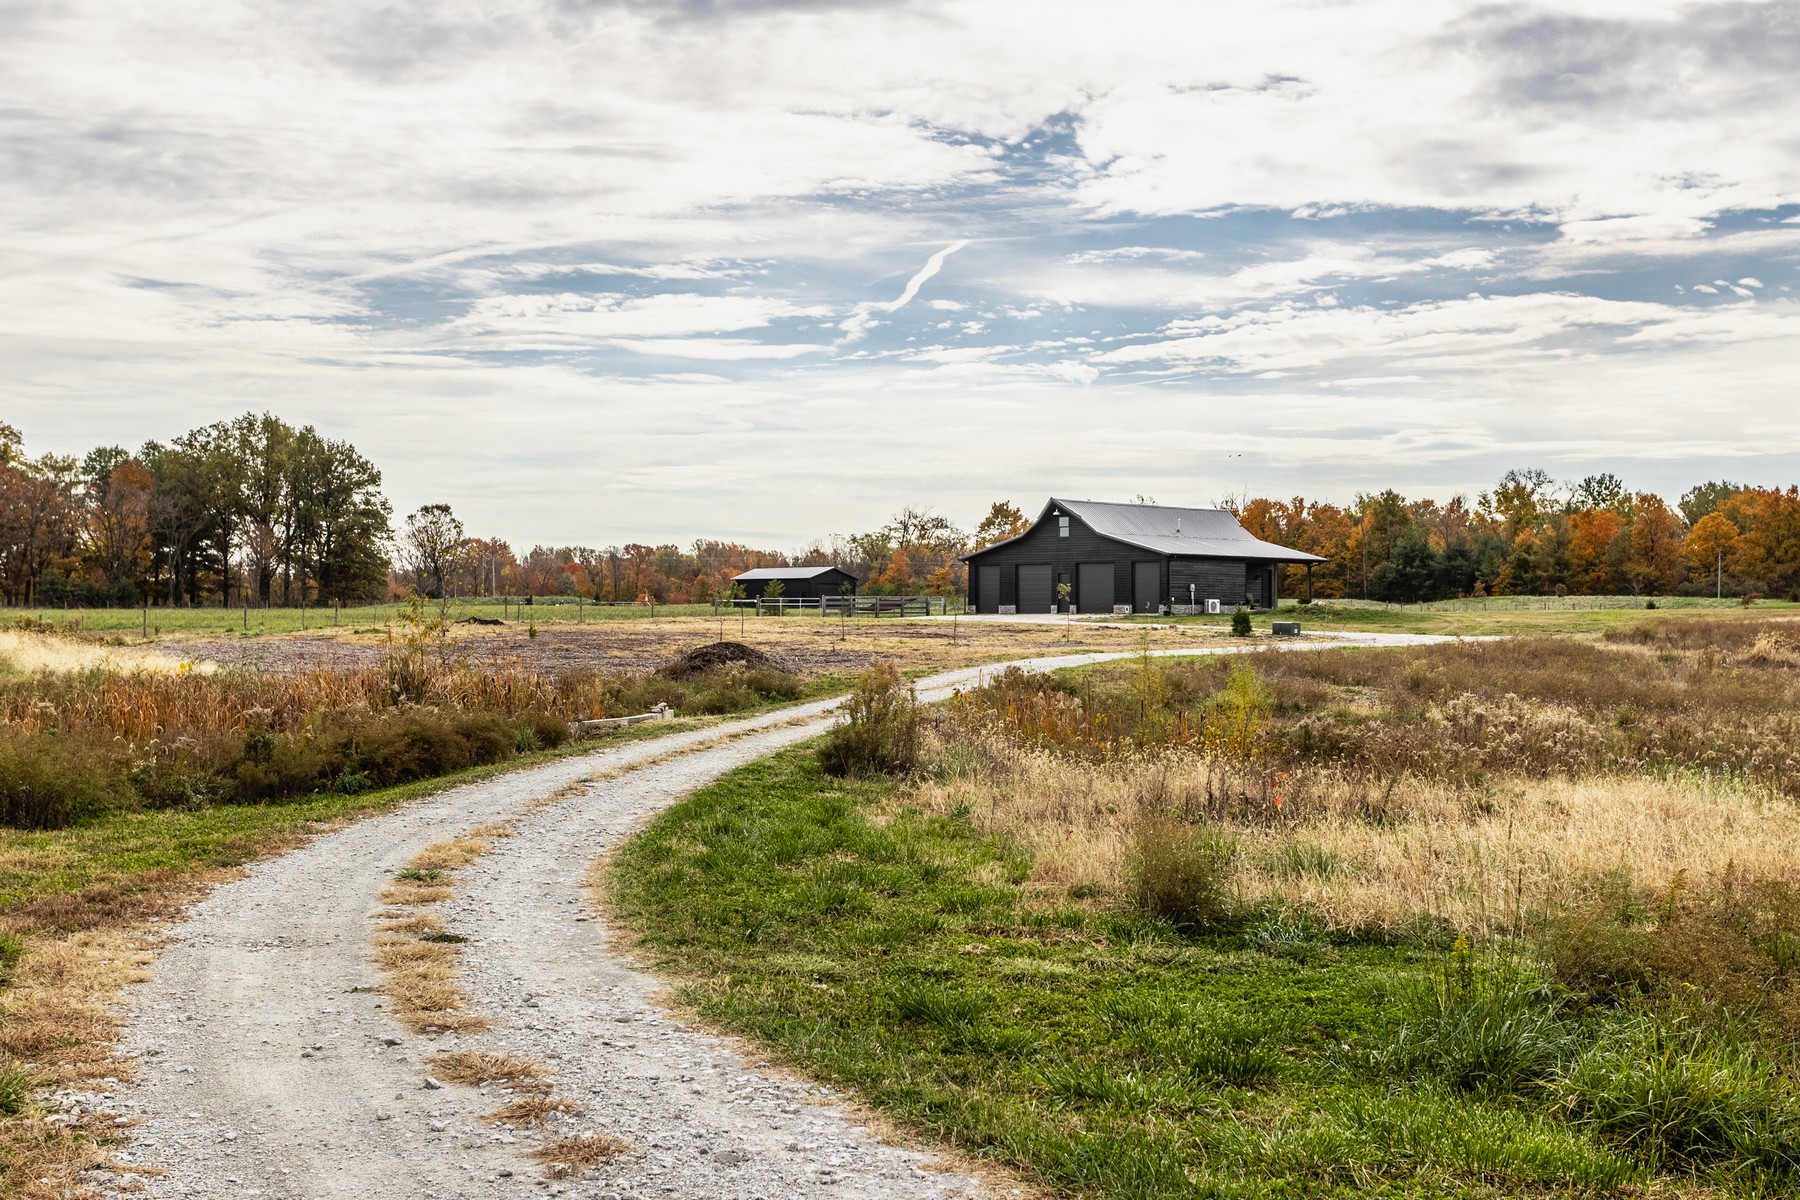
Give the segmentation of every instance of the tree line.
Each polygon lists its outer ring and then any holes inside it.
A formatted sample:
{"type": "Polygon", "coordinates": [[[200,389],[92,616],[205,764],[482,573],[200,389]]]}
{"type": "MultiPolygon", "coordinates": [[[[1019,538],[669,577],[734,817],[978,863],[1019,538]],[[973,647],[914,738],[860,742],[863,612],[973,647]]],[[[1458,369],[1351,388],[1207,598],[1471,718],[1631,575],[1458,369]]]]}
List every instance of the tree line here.
{"type": "MultiPolygon", "coordinates": [[[[1489,595],[1755,595],[1800,599],[1800,488],[1758,487],[1720,480],[1689,488],[1674,507],[1653,493],[1631,491],[1611,473],[1562,482],[1543,469],[1511,470],[1472,504],[1463,497],[1409,500],[1393,490],[1359,495],[1347,508],[1303,499],[1249,499],[1228,505],[1254,536],[1325,557],[1311,572],[1314,595],[1411,602],[1489,595]]],[[[1291,596],[1303,585],[1304,569],[1286,568],[1283,592],[1291,596]]]]}
{"type": "MultiPolygon", "coordinates": [[[[733,575],[759,566],[837,565],[859,578],[864,593],[957,595],[967,584],[960,555],[1024,531],[1031,519],[1012,502],[998,500],[969,532],[927,508],[909,505],[869,532],[830,535],[789,553],[707,538],[689,544],[537,545],[520,554],[502,538],[471,536],[448,503],[424,504],[394,529],[379,470],[351,445],[265,413],[210,424],[168,441],[96,448],[82,457],[25,454],[19,431],[0,423],[0,593],[10,605],[284,605],[375,602],[400,596],[566,596],[613,602],[702,603],[729,594],[733,575]]],[[[1255,536],[1324,557],[1312,572],[1313,595],[1409,602],[1484,595],[1673,594],[1800,596],[1800,490],[1715,481],[1691,487],[1674,506],[1607,473],[1561,482],[1540,468],[1510,471],[1476,499],[1408,499],[1393,489],[1357,496],[1351,504],[1259,498],[1223,502],[1255,536]]],[[[1287,568],[1282,593],[1297,595],[1305,572],[1287,568]]]]}
{"type": "Polygon", "coordinates": [[[18,430],[0,423],[0,589],[9,604],[109,606],[154,602],[167,605],[353,603],[384,599],[389,589],[390,505],[380,492],[381,473],[349,443],[325,437],[309,425],[298,429],[269,414],[248,414],[235,420],[208,425],[166,442],[150,441],[134,452],[118,446],[99,447],[82,456],[26,456],[18,430]]]}
{"type": "Polygon", "coordinates": [[[970,549],[971,538],[946,518],[916,505],[904,507],[875,531],[818,539],[794,552],[767,550],[714,539],[698,539],[689,545],[632,543],[596,548],[584,546],[535,546],[521,557],[504,539],[469,536],[450,505],[433,503],[407,516],[398,539],[396,586],[427,596],[568,596],[606,602],[705,603],[731,595],[734,576],[749,569],[773,566],[839,566],[862,581],[858,590],[870,594],[955,594],[962,589],[964,574],[958,556],[970,549]]]}

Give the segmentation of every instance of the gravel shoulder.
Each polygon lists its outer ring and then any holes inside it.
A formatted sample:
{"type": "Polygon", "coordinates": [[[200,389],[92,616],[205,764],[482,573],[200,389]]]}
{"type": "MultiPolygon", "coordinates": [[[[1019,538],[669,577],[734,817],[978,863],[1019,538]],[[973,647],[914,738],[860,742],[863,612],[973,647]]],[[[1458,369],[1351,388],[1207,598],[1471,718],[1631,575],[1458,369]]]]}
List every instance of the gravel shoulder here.
{"type": "MultiPolygon", "coordinates": [[[[655,1003],[661,983],[618,953],[581,889],[587,866],[659,811],[729,770],[821,732],[836,702],[827,701],[599,751],[447,791],[318,839],[217,889],[174,929],[149,982],[136,989],[123,1057],[134,1060],[136,1080],[105,1099],[110,1109],[141,1120],[121,1160],[160,1171],[140,1193],[153,1197],[485,1197],[519,1195],[730,1197],[833,1195],[935,1198],[979,1193],[976,1179],[935,1169],[930,1156],[881,1144],[827,1091],[761,1068],[736,1045],[682,1025],[655,1003]],[[389,1016],[370,955],[371,915],[396,871],[427,845],[501,819],[517,829],[459,876],[458,894],[435,911],[465,943],[463,983],[495,1028],[489,1033],[428,1039],[407,1032],[389,1016]],[[426,1085],[429,1053],[466,1046],[536,1058],[557,1073],[557,1090],[586,1111],[551,1126],[547,1137],[598,1131],[627,1139],[635,1152],[584,1177],[549,1182],[525,1155],[534,1135],[481,1122],[499,1099],[468,1088],[426,1085]]],[[[959,669],[923,682],[921,696],[934,699],[997,668],[959,669]]],[[[1095,652],[1030,660],[1031,668],[1072,666],[1130,655],[1095,652]]],[[[1415,644],[1439,639],[1361,634],[1363,644],[1415,644]]],[[[1250,647],[1222,646],[1159,654],[1227,653],[1250,647]]],[[[125,1181],[105,1174],[92,1180],[103,1192],[125,1181]]],[[[1324,648],[1336,642],[1283,643],[1285,649],[1324,648]]]]}

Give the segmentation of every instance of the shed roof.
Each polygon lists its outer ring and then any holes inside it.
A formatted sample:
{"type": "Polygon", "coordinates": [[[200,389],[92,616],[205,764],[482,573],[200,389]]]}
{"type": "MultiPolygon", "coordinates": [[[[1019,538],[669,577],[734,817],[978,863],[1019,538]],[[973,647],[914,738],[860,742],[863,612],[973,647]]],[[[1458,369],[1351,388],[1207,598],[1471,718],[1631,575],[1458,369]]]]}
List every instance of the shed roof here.
{"type": "Polygon", "coordinates": [[[1221,557],[1270,562],[1305,563],[1325,562],[1325,558],[1257,539],[1227,510],[1177,507],[1053,498],[1039,517],[1040,522],[1056,510],[1078,518],[1100,536],[1155,553],[1179,556],[1221,557]]]}
{"type": "Polygon", "coordinates": [[[740,580],[809,579],[833,572],[850,575],[837,566],[800,566],[798,567],[775,567],[757,568],[743,572],[734,576],[734,580],[740,580]]]}

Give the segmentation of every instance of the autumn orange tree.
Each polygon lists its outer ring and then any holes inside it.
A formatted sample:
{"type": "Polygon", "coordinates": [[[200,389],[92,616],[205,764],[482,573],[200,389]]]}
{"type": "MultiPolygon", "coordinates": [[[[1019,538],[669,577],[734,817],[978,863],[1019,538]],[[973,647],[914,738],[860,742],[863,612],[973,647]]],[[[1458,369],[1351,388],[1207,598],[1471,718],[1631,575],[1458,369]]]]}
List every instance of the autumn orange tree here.
{"type": "Polygon", "coordinates": [[[1696,570],[1710,570],[1714,575],[1715,597],[1722,597],[1724,568],[1727,559],[1733,552],[1739,540],[1739,530],[1727,517],[1716,511],[1703,517],[1689,530],[1683,543],[1683,553],[1696,570]]]}

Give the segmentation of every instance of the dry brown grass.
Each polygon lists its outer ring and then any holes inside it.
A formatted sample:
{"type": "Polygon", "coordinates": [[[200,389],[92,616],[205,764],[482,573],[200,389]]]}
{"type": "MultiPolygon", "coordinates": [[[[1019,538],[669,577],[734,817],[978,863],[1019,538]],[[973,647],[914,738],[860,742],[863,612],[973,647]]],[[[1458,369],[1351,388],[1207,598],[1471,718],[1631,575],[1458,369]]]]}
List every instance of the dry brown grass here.
{"type": "Polygon", "coordinates": [[[1235,884],[1241,905],[1276,899],[1338,928],[1396,928],[1429,916],[1480,933],[1516,929],[1528,915],[1569,899],[1593,880],[1624,869],[1637,886],[1657,892],[1684,878],[1698,883],[1734,871],[1753,878],[1800,880],[1800,806],[1765,789],[1696,776],[1500,777],[1475,790],[1407,776],[1381,784],[1325,771],[1282,776],[1191,756],[1107,763],[1074,760],[1045,751],[990,744],[982,770],[910,786],[897,802],[935,815],[966,811],[979,827],[1015,837],[1035,861],[1034,883],[1058,899],[1077,888],[1111,897],[1120,896],[1138,832],[1146,822],[1174,816],[1224,828],[1239,842],[1235,884]]]}
{"type": "Polygon", "coordinates": [[[119,1026],[118,1003],[125,987],[148,979],[146,968],[153,957],[142,934],[113,929],[85,931],[60,940],[33,942],[5,990],[0,992],[0,1055],[20,1062],[41,1083],[62,1085],[128,1075],[128,1066],[111,1057],[119,1026]]]}
{"type": "Polygon", "coordinates": [[[527,1094],[517,1095],[507,1104],[496,1111],[484,1114],[483,1120],[514,1125],[546,1123],[553,1114],[572,1115],[582,1111],[576,1104],[563,1098],[546,1094],[527,1094]]]}
{"type": "Polygon", "coordinates": [[[471,829],[464,837],[486,841],[501,840],[516,835],[516,830],[510,822],[501,821],[488,823],[471,829]]]}
{"type": "Polygon", "coordinates": [[[371,949],[393,1017],[414,1032],[435,1036],[446,1032],[473,1033],[492,1028],[488,1019],[471,1010],[470,1000],[457,983],[461,944],[436,917],[413,910],[454,896],[454,871],[467,867],[490,850],[492,840],[513,834],[510,824],[496,823],[481,827],[481,837],[471,833],[434,843],[415,855],[399,878],[380,895],[388,910],[376,913],[377,926],[371,949]]]}
{"type": "Polygon", "coordinates": [[[1520,930],[1530,917],[1580,897],[1601,878],[1649,893],[1730,878],[1800,884],[1800,652],[1794,622],[1669,622],[1601,644],[1536,639],[1430,647],[1400,652],[1336,651],[1160,665],[1152,660],[1101,667],[1070,681],[1009,673],[937,714],[929,726],[924,770],[897,801],[935,815],[967,811],[982,828],[1016,837],[1034,860],[1037,886],[1058,899],[1073,891],[1123,898],[1142,831],[1169,820],[1224,833],[1236,842],[1231,878],[1240,910],[1273,901],[1341,928],[1396,928],[1426,917],[1478,932],[1520,930]]]}
{"type": "Polygon", "coordinates": [[[454,886],[449,880],[429,879],[401,879],[389,885],[380,895],[380,900],[384,904],[399,908],[427,905],[447,900],[454,895],[454,886]]]}
{"type": "Polygon", "coordinates": [[[409,863],[410,869],[423,872],[457,870],[468,866],[492,848],[489,842],[472,835],[465,835],[432,844],[416,855],[409,863]]]}
{"type": "MultiPolygon", "coordinates": [[[[124,1014],[122,1003],[125,988],[144,979],[163,924],[212,885],[232,877],[233,872],[218,870],[192,873],[161,872],[145,875],[140,887],[98,886],[79,892],[40,897],[8,910],[0,924],[8,933],[28,935],[26,952],[0,995],[0,1068],[19,1066],[39,1086],[82,1087],[131,1078],[130,1063],[113,1057],[124,1014]]],[[[125,1170],[110,1160],[111,1149],[125,1137],[108,1113],[84,1113],[72,1120],[51,1122],[35,1107],[15,1118],[0,1118],[0,1193],[23,1200],[63,1200],[96,1195],[80,1181],[81,1172],[103,1166],[125,1170]]]]}
{"type": "Polygon", "coordinates": [[[0,668],[21,674],[46,673],[66,674],[92,671],[125,672],[141,671],[155,674],[172,675],[196,671],[207,672],[217,668],[210,662],[189,662],[145,648],[110,647],[47,633],[8,630],[0,632],[0,668]]]}
{"type": "Polygon", "coordinates": [[[546,1174],[553,1178],[579,1174],[583,1171],[626,1155],[632,1151],[630,1144],[618,1138],[602,1134],[590,1134],[557,1139],[533,1149],[529,1155],[545,1164],[546,1174]]]}
{"type": "Polygon", "coordinates": [[[549,1072],[540,1064],[503,1053],[472,1050],[458,1050],[435,1055],[429,1061],[434,1077],[446,1082],[469,1086],[498,1083],[519,1092],[546,1092],[550,1089],[549,1072]]]}

